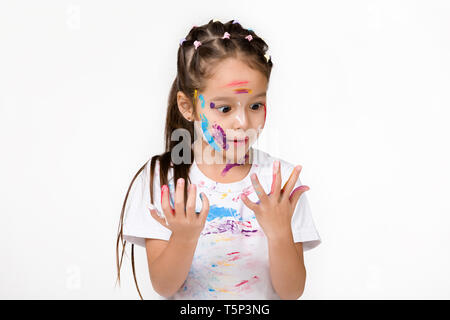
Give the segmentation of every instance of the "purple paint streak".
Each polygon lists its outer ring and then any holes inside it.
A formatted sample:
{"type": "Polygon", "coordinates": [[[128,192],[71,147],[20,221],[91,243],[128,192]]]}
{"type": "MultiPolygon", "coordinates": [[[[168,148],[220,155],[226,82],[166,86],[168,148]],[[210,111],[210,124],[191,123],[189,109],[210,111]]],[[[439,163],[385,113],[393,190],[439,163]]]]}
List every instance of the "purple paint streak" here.
{"type": "Polygon", "coordinates": [[[221,126],[216,124],[213,124],[213,132],[212,134],[215,140],[219,142],[221,142],[222,145],[221,145],[224,150],[228,150],[229,146],[227,143],[226,135],[225,132],[221,126]]]}
{"type": "MultiPolygon", "coordinates": [[[[246,162],[244,161],[245,162],[241,164],[239,163],[232,163],[226,164],[225,168],[224,169],[221,173],[222,176],[226,176],[224,175],[232,168],[236,166],[242,165],[246,162]]],[[[246,154],[245,157],[245,159],[248,159],[248,154],[246,154]]]]}

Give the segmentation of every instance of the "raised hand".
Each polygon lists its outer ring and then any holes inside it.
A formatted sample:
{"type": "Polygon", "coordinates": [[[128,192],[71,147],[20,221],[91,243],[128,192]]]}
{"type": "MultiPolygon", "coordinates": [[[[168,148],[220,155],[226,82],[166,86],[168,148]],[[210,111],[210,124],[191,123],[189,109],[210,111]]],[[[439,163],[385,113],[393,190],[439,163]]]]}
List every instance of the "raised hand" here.
{"type": "Polygon", "coordinates": [[[149,209],[152,217],[161,224],[171,230],[173,237],[188,241],[197,241],[200,234],[204,227],[209,210],[209,201],[205,194],[201,192],[200,197],[202,200],[202,209],[199,214],[195,212],[197,188],[195,184],[190,184],[188,187],[188,197],[185,208],[184,201],[184,186],[185,182],[183,178],[177,180],[175,192],[174,208],[171,207],[169,196],[169,189],[167,185],[163,185],[161,189],[161,206],[165,217],[161,217],[156,209],[149,209]]]}
{"type": "Polygon", "coordinates": [[[259,199],[259,203],[254,203],[243,194],[241,198],[245,205],[254,212],[256,218],[268,239],[274,239],[292,234],[291,227],[291,221],[293,213],[301,194],[310,188],[305,185],[299,186],[292,191],[301,172],[302,166],[295,166],[286,184],[281,188],[282,181],[279,161],[275,161],[273,167],[273,180],[270,193],[266,194],[258,179],[257,174],[252,174],[251,178],[254,189],[259,199]]]}

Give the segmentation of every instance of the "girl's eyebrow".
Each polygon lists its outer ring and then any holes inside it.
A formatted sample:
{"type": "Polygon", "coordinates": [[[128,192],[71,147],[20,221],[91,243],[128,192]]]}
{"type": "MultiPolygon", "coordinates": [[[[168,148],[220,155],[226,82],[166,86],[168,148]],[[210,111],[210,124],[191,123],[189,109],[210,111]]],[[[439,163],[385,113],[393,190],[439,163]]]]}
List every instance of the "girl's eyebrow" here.
{"type": "MultiPolygon", "coordinates": [[[[231,101],[235,99],[233,94],[233,96],[224,96],[226,97],[221,96],[215,97],[210,100],[213,101],[231,101]]],[[[266,96],[266,92],[262,92],[260,93],[253,96],[253,94],[250,98],[254,99],[255,98],[264,97],[266,96]]]]}

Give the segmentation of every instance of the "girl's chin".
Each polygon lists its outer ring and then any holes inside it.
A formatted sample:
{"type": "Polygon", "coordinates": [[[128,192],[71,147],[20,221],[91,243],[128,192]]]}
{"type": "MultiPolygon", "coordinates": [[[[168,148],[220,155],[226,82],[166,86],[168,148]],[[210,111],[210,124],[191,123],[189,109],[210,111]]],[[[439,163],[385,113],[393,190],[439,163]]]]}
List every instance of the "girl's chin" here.
{"type": "Polygon", "coordinates": [[[237,160],[244,158],[247,153],[248,153],[249,148],[247,145],[246,147],[242,147],[238,149],[230,150],[231,149],[225,150],[223,151],[224,159],[225,157],[228,161],[229,162],[235,162],[235,164],[237,160]]]}

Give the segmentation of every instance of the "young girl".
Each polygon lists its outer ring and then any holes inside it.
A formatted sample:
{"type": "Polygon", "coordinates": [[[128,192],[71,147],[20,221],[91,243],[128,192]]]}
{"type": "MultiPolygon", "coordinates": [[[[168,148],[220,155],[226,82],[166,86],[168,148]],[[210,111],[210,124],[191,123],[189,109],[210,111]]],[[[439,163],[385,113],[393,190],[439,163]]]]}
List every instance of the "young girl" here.
{"type": "Polygon", "coordinates": [[[120,270],[126,243],[130,241],[133,273],[138,292],[142,299],[136,279],[134,261],[134,245],[145,247],[152,286],[159,295],[171,299],[296,299],[302,295],[306,279],[303,252],[320,245],[321,239],[315,227],[305,192],[309,188],[301,184],[299,177],[301,167],[274,157],[251,146],[258,137],[266,121],[266,96],[272,65],[271,59],[266,53],[268,45],[251,30],[244,28],[234,20],[224,24],[214,20],[200,27],[194,26],[180,44],[178,52],[177,75],[170,92],[165,129],[165,152],[150,159],[135,175],[128,190],[122,209],[116,248],[118,277],[120,283],[120,270]],[[174,134],[183,136],[183,143],[174,138],[174,134]]]}

